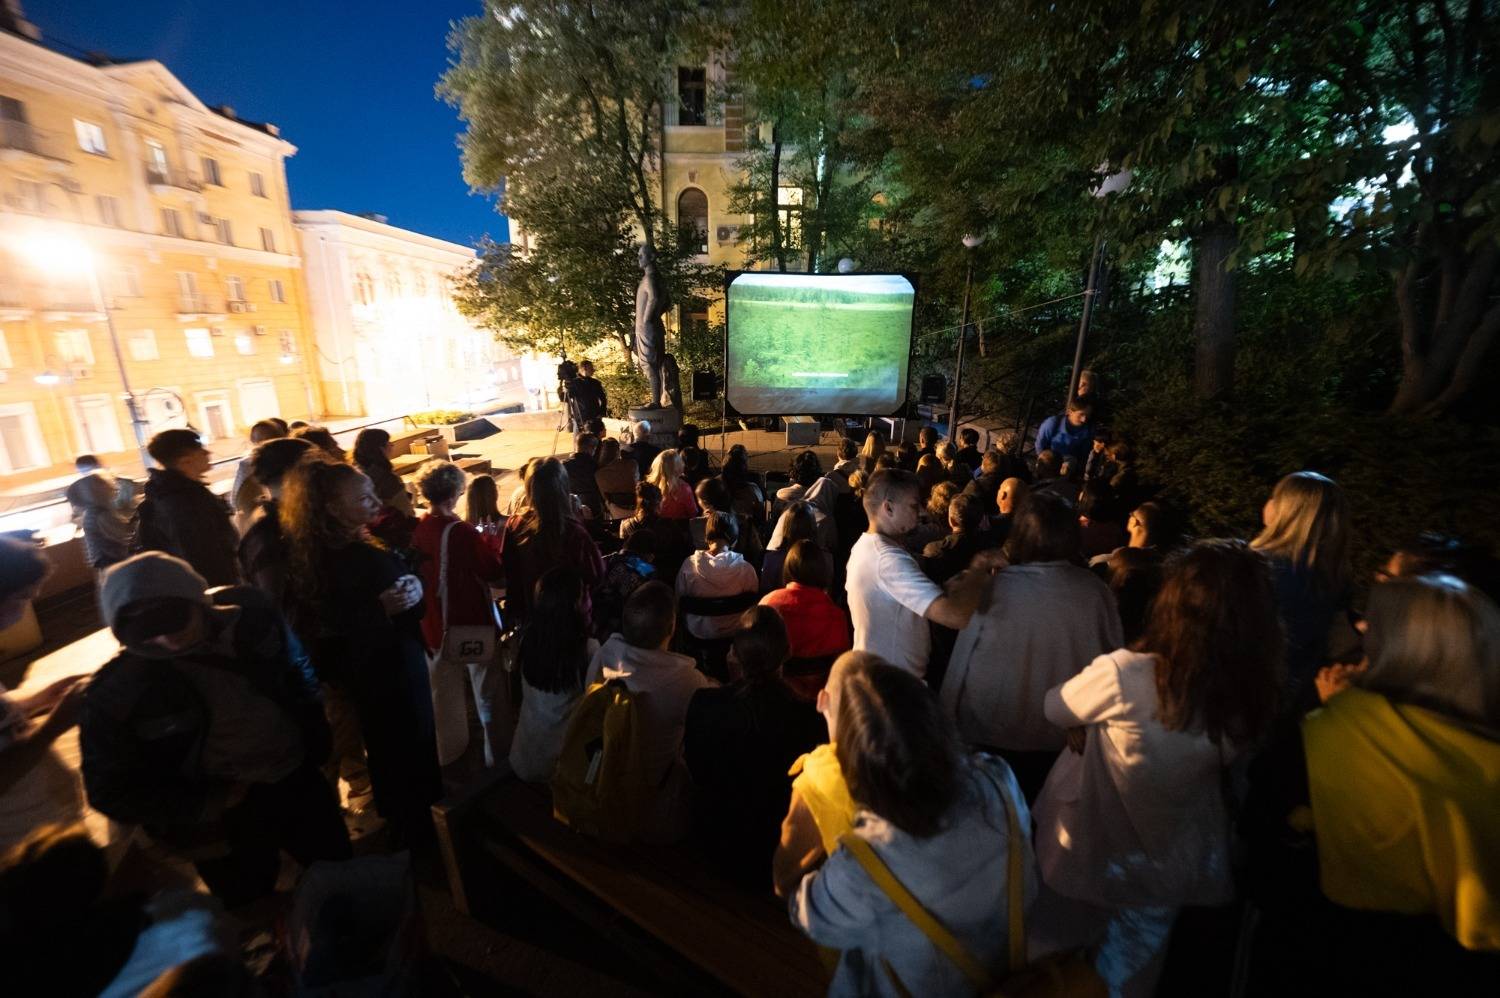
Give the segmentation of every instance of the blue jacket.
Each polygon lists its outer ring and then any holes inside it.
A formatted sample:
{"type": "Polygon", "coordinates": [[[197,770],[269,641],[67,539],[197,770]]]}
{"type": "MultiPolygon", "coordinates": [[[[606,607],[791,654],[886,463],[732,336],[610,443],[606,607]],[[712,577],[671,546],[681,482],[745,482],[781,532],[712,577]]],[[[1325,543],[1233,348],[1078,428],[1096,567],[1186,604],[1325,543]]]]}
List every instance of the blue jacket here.
{"type": "Polygon", "coordinates": [[[1062,460],[1072,458],[1080,472],[1092,447],[1094,429],[1089,425],[1075,427],[1070,425],[1065,414],[1058,414],[1047,418],[1040,426],[1035,440],[1035,453],[1040,454],[1046,450],[1051,450],[1062,460]]]}

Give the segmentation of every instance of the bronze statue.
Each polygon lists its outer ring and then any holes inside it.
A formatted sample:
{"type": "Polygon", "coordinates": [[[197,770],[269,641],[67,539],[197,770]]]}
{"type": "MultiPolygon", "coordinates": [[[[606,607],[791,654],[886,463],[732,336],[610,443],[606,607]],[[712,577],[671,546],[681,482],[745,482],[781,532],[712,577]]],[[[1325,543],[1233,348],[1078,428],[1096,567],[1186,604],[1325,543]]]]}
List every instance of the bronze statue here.
{"type": "Polygon", "coordinates": [[[663,369],[665,356],[665,328],[662,317],[671,305],[666,289],[657,270],[654,252],[649,245],[643,245],[639,252],[639,261],[643,274],[637,290],[633,353],[636,365],[649,382],[650,407],[663,407],[672,404],[665,394],[666,382],[663,369]]]}

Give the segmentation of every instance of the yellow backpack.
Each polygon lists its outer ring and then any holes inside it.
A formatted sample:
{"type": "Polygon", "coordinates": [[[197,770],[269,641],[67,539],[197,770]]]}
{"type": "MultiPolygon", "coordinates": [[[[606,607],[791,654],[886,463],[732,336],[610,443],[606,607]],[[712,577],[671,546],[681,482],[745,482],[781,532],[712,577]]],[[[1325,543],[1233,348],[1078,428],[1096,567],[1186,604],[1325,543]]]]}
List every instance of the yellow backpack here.
{"type": "Polygon", "coordinates": [[[608,841],[626,842],[634,838],[640,817],[651,802],[653,787],[642,763],[641,740],[644,728],[632,693],[620,678],[592,685],[573,711],[551,783],[554,817],[581,833],[608,841]]]}

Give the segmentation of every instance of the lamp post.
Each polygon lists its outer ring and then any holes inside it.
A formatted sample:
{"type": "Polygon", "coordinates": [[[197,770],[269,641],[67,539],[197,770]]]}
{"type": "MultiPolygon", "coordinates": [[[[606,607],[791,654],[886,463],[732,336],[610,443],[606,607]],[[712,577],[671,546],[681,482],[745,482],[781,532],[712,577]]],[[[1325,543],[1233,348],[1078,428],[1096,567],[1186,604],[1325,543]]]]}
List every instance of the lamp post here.
{"type": "Polygon", "coordinates": [[[104,295],[96,266],[88,247],[80,242],[56,237],[39,237],[28,244],[27,256],[41,268],[57,274],[84,273],[89,281],[91,298],[105,317],[110,343],[116,362],[128,412],[144,473],[151,467],[147,446],[147,423],[143,417],[135,395],[130,385],[113,318],[104,295]]]}
{"type": "MultiPolygon", "coordinates": [[[[1065,404],[1070,404],[1076,394],[1081,371],[1086,340],[1091,321],[1099,281],[1102,275],[1105,242],[1102,233],[1096,237],[1087,274],[1084,300],[1065,404]]],[[[1101,200],[1110,194],[1126,190],[1132,179],[1132,172],[1127,169],[1106,175],[1092,195],[1101,200]]]]}
{"type": "Polygon", "coordinates": [[[967,234],[961,239],[966,251],[966,272],[961,321],[959,329],[953,394],[949,417],[949,441],[956,441],[959,413],[959,402],[961,390],[966,339],[971,303],[973,262],[973,252],[984,240],[983,235],[967,234]]]}

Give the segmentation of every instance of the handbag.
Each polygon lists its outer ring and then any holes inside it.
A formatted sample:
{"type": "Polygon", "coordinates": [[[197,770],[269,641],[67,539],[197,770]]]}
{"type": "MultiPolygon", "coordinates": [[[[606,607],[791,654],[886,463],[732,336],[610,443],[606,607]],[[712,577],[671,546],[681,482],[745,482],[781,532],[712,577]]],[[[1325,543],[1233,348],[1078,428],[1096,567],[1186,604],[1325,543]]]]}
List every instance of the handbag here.
{"type": "MultiPolygon", "coordinates": [[[[441,540],[438,596],[443,612],[443,634],[440,650],[441,657],[447,661],[460,664],[491,662],[495,656],[499,629],[498,619],[483,624],[471,625],[450,625],[449,620],[450,603],[448,597],[448,547],[449,535],[459,522],[455,520],[444,528],[441,540]]],[[[491,602],[492,614],[495,605],[491,602]]]]}
{"type": "MultiPolygon", "coordinates": [[[[1003,981],[996,981],[990,972],[895,876],[867,841],[848,831],[839,840],[876,884],[917,928],[966,975],[978,994],[995,998],[1104,998],[1108,989],[1083,951],[1063,951],[1028,963],[1025,929],[1024,862],[1019,819],[1005,787],[996,783],[1007,814],[1009,837],[1007,874],[1010,972],[1003,981]]],[[[911,995],[887,960],[882,962],[897,992],[906,998],[911,995]]]]}

